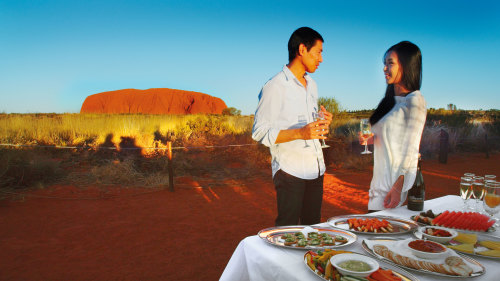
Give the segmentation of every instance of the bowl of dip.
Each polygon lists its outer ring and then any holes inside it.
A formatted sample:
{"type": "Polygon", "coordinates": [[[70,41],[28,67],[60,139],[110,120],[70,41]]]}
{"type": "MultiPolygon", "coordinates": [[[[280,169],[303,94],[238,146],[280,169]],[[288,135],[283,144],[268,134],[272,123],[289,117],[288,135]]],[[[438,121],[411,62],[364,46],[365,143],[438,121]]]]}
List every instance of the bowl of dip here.
{"type": "Polygon", "coordinates": [[[372,258],[360,254],[350,253],[345,253],[332,256],[330,260],[331,264],[338,270],[340,274],[344,275],[348,275],[358,277],[364,277],[368,276],[379,269],[379,265],[377,261],[372,258]]]}
{"type": "Polygon", "coordinates": [[[406,244],[409,250],[417,257],[424,259],[433,259],[442,258],[448,255],[448,248],[438,243],[431,241],[419,239],[417,240],[411,240],[406,244]]]}
{"type": "Polygon", "coordinates": [[[425,226],[427,227],[422,227],[418,230],[422,233],[422,237],[428,240],[429,240],[440,243],[447,243],[458,235],[457,231],[450,229],[442,227],[432,226],[425,226]]]}

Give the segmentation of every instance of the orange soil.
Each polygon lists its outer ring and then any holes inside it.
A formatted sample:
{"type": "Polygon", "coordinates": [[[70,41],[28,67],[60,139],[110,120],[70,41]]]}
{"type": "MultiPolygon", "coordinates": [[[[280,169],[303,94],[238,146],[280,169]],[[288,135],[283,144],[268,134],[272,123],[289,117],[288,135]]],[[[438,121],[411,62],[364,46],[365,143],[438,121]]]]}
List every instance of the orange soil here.
{"type": "MultiPolygon", "coordinates": [[[[0,200],[0,280],[218,280],[238,243],[247,236],[254,235],[261,229],[273,226],[275,214],[275,193],[270,176],[250,178],[243,181],[228,179],[223,182],[196,181],[189,178],[176,178],[176,191],[161,190],[90,187],[83,189],[67,186],[54,186],[47,189],[28,192],[31,195],[81,199],[51,199],[26,196],[24,201],[0,200]]],[[[450,194],[458,194],[458,182],[460,175],[465,172],[500,174],[500,154],[495,154],[486,160],[483,154],[450,155],[448,164],[441,164],[434,160],[424,161],[423,167],[428,199],[450,194]]],[[[322,214],[322,222],[335,215],[366,212],[367,192],[371,176],[371,170],[358,171],[334,170],[330,168],[325,178],[325,190],[322,214]]]]}

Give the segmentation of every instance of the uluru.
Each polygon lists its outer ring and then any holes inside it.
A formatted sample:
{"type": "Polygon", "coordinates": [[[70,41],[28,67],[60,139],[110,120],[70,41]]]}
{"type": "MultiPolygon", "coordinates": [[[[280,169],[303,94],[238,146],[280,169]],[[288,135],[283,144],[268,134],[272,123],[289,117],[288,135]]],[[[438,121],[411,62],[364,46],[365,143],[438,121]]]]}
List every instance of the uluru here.
{"type": "Polygon", "coordinates": [[[132,113],[155,114],[221,114],[223,110],[228,107],[222,99],[198,92],[189,91],[165,88],[153,88],[144,90],[134,89],[124,89],[99,93],[88,96],[83,103],[80,113],[132,113]]]}

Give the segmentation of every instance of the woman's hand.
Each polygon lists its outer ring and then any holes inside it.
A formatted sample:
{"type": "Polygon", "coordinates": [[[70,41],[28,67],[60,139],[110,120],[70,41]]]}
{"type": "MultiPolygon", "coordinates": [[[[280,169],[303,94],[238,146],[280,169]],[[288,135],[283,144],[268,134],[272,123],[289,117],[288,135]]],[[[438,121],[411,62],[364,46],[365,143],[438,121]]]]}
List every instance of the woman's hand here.
{"type": "Polygon", "coordinates": [[[360,145],[371,144],[373,144],[373,138],[374,134],[372,133],[367,137],[363,136],[362,132],[360,130],[358,133],[358,138],[360,145]]]}
{"type": "Polygon", "coordinates": [[[361,132],[358,132],[358,137],[360,145],[364,145],[367,144],[367,139],[364,138],[361,132]]]}
{"type": "Polygon", "coordinates": [[[401,199],[401,191],[403,186],[404,180],[404,176],[402,175],[398,177],[398,178],[386,196],[384,200],[384,207],[387,208],[393,208],[397,207],[401,199]]]}

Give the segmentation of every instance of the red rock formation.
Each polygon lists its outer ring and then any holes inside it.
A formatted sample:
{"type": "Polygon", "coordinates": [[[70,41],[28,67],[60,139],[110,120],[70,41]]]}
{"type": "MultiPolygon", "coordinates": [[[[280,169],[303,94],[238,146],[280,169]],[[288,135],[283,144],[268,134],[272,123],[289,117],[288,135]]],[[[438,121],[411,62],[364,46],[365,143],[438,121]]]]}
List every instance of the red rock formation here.
{"type": "Polygon", "coordinates": [[[80,113],[133,113],[156,114],[194,114],[198,113],[205,114],[221,114],[223,109],[228,108],[222,99],[205,94],[197,92],[163,88],[154,88],[145,90],[127,89],[98,93],[87,97],[84,102],[81,109],[80,113]]]}

